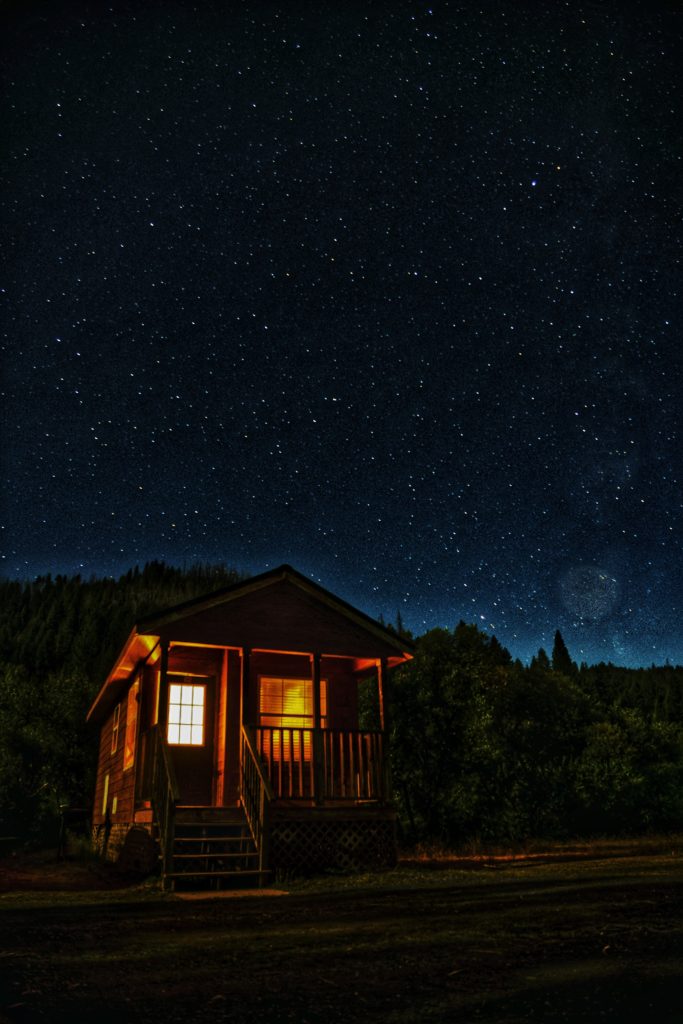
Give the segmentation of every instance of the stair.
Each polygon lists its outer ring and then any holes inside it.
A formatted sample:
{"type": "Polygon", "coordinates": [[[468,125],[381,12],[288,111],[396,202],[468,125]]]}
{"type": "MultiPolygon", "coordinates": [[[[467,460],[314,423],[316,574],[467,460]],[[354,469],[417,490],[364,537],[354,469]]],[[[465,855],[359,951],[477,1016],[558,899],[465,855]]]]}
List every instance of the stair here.
{"type": "Polygon", "coordinates": [[[186,890],[259,887],[267,881],[270,873],[259,867],[259,854],[242,808],[178,807],[176,811],[173,851],[171,870],[165,873],[163,883],[166,888],[186,890]]]}

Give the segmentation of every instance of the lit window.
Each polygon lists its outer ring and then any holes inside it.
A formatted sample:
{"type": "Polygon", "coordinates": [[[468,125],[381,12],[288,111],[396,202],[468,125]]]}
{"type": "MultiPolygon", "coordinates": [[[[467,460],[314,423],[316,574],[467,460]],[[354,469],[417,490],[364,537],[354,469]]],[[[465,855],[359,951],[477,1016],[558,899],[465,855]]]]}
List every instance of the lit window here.
{"type": "Polygon", "coordinates": [[[186,745],[203,745],[204,739],[205,685],[171,684],[169,694],[168,740],[169,744],[186,745]]]}
{"type": "MultiPolygon", "coordinates": [[[[313,714],[313,685],[310,679],[287,679],[267,677],[260,677],[259,700],[260,723],[261,727],[270,727],[273,731],[271,736],[273,757],[279,759],[282,747],[284,759],[290,759],[290,741],[291,743],[291,755],[295,761],[301,759],[301,742],[303,738],[303,760],[310,760],[311,748],[310,730],[314,727],[313,714]],[[307,730],[303,735],[299,730],[307,730]]],[[[325,727],[326,715],[327,691],[326,680],[321,680],[321,725],[325,727]]],[[[266,745],[270,747],[270,739],[266,745]]]]}
{"type": "Polygon", "coordinates": [[[118,744],[118,740],[120,717],[120,713],[121,705],[118,703],[114,710],[112,729],[111,750],[112,754],[116,752],[118,744]]]}
{"type": "Polygon", "coordinates": [[[128,770],[133,766],[135,759],[136,731],[137,727],[139,682],[137,680],[132,686],[128,694],[126,718],[126,726],[124,750],[124,770],[128,770]]]}

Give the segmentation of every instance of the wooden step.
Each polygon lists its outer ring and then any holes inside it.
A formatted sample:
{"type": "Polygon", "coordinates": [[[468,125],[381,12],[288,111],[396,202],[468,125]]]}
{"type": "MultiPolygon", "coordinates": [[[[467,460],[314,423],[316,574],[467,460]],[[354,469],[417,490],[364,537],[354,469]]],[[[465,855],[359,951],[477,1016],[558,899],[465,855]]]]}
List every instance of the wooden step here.
{"type": "Polygon", "coordinates": [[[185,880],[193,878],[225,878],[230,877],[234,878],[257,877],[261,876],[264,877],[271,875],[269,870],[256,869],[246,869],[242,871],[238,870],[204,871],[168,872],[165,876],[168,879],[183,879],[185,880]]]}
{"type": "Polygon", "coordinates": [[[182,806],[176,808],[176,824],[201,825],[213,825],[224,824],[245,825],[245,820],[244,810],[240,807],[226,808],[182,806]]]}
{"type": "Polygon", "coordinates": [[[163,881],[173,888],[176,882],[183,883],[184,889],[201,888],[215,880],[217,885],[223,880],[225,887],[251,881],[260,886],[272,878],[271,872],[258,867],[259,854],[242,807],[221,808],[184,806],[176,808],[172,858],[172,870],[164,873],[163,881]]]}
{"type": "Polygon", "coordinates": [[[211,859],[219,860],[234,859],[244,859],[258,857],[257,851],[252,851],[227,853],[223,852],[187,853],[174,853],[174,861],[179,860],[188,860],[211,859]]]}
{"type": "Polygon", "coordinates": [[[203,836],[186,836],[175,834],[174,839],[175,843],[243,843],[254,843],[250,833],[248,833],[238,836],[215,835],[203,836]]]}

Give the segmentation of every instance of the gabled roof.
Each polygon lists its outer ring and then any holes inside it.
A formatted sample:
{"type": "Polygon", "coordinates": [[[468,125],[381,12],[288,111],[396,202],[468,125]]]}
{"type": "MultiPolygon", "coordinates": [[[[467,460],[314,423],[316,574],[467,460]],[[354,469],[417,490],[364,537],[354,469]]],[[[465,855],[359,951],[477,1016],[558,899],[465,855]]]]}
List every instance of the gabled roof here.
{"type": "MultiPolygon", "coordinates": [[[[398,664],[412,657],[413,643],[390,630],[320,585],[312,581],[286,563],[276,568],[200,597],[182,603],[143,619],[134,627],[116,662],[88,713],[88,720],[100,720],[109,713],[125,684],[140,662],[148,657],[162,637],[173,640],[175,631],[181,631],[176,639],[181,642],[182,628],[202,616],[210,616],[214,610],[229,609],[237,602],[246,602],[261,591],[286,585],[293,586],[299,594],[325,608],[335,617],[341,617],[357,635],[364,634],[372,643],[379,644],[388,657],[389,664],[398,664]]],[[[223,641],[226,646],[241,645],[245,642],[233,638],[230,643],[223,641]]],[[[320,653],[337,653],[332,650],[320,653]]]]}

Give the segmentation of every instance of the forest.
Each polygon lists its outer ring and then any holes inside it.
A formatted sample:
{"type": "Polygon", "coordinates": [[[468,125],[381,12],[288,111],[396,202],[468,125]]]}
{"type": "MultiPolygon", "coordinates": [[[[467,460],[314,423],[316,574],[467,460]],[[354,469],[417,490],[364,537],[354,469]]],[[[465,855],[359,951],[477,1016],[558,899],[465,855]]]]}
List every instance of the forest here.
{"type": "MultiPolygon", "coordinates": [[[[528,667],[513,658],[495,637],[461,621],[451,629],[434,629],[415,639],[415,659],[393,673],[391,720],[392,775],[403,843],[438,843],[451,847],[476,840],[494,843],[518,843],[527,840],[683,830],[683,667],[624,669],[610,664],[576,665],[558,631],[550,654],[541,649],[528,667]]],[[[53,842],[63,808],[90,808],[99,739],[85,721],[86,713],[134,623],[146,615],[240,580],[240,574],[228,567],[199,565],[183,570],[153,561],[115,580],[47,575],[29,583],[0,580],[0,837],[17,836],[36,844],[53,842]]],[[[376,694],[369,685],[361,691],[362,727],[376,725],[376,694]]]]}

